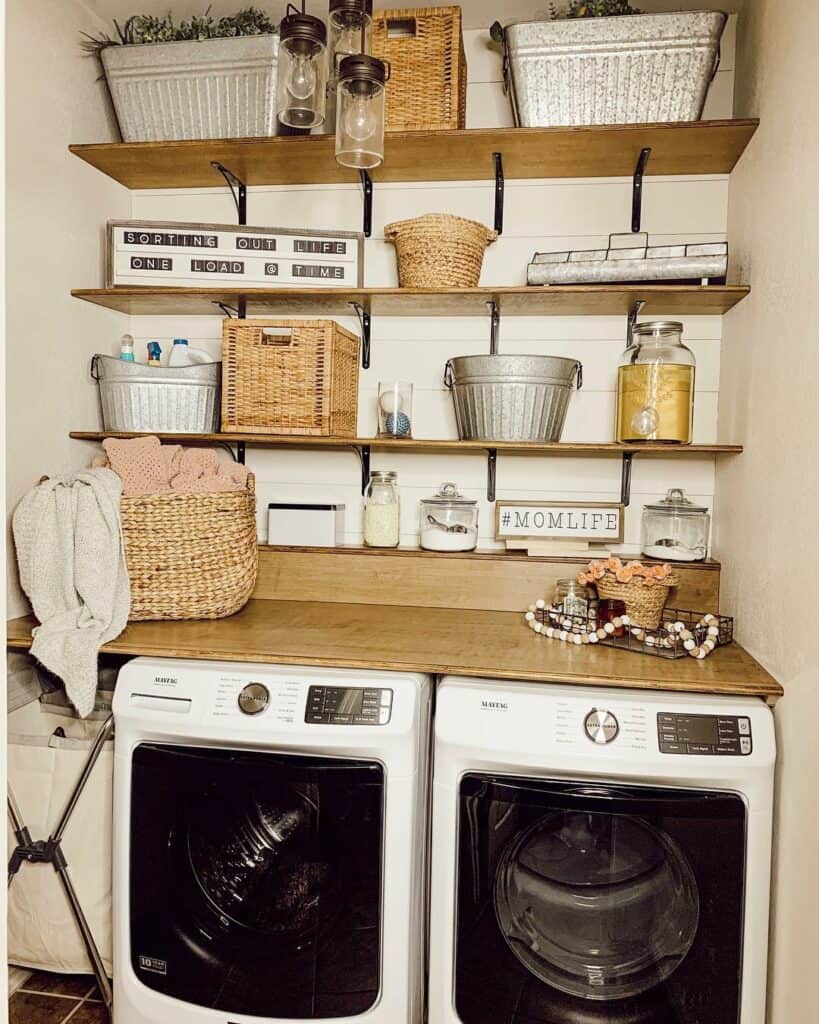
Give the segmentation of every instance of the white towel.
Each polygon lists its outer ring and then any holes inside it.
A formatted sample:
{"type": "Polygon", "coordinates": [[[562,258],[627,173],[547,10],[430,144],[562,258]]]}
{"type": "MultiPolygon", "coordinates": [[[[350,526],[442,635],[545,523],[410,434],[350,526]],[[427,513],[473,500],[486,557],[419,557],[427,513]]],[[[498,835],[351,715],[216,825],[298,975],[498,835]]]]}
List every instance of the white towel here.
{"type": "Polygon", "coordinates": [[[13,525],[21,582],[40,625],[34,629],[31,652],[39,662],[63,681],[67,694],[82,718],[92,713],[96,691],[99,648],[123,632],[130,610],[130,591],[119,512],[122,480],[109,469],[92,469],[70,476],[46,480],[27,494],[15,509],[13,525]]]}

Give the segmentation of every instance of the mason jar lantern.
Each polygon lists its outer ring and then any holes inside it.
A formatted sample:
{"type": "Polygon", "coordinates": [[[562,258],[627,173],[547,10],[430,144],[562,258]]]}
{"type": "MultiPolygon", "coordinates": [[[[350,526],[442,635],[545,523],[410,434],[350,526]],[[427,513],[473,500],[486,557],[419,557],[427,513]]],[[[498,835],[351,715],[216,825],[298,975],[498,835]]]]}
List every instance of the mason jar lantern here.
{"type": "Polygon", "coordinates": [[[329,129],[334,131],[336,120],[336,111],[339,67],[341,62],[346,56],[362,53],[370,53],[372,44],[372,0],[330,0],[328,26],[329,76],[327,92],[326,120],[329,129]]]}
{"type": "Polygon", "coordinates": [[[277,79],[277,109],[279,120],[285,125],[296,128],[309,129],[322,124],[325,116],[327,72],[327,34],[325,24],[319,19],[307,14],[288,3],[287,16],[281,21],[277,79]]]}
{"type": "Polygon", "coordinates": [[[346,57],[340,62],[337,101],[336,128],[336,159],[340,165],[366,171],[382,164],[384,154],[385,100],[385,87],[389,77],[389,65],[365,53],[346,57]]]}

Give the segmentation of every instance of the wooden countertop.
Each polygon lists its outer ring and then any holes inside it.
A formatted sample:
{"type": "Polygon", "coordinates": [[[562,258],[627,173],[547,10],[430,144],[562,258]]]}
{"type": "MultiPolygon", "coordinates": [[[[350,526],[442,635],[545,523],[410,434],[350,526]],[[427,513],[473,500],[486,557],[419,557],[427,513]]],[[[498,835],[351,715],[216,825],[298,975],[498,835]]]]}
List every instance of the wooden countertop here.
{"type": "MultiPolygon", "coordinates": [[[[196,659],[378,669],[631,688],[760,697],[772,704],[784,693],[780,684],[737,644],[718,650],[702,662],[687,658],[672,661],[604,648],[579,648],[538,637],[529,630],[520,613],[473,610],[252,600],[243,611],[226,620],[134,623],[102,650],[110,653],[196,659]]],[[[35,619],[28,617],[8,622],[7,646],[27,651],[35,619]]]]}

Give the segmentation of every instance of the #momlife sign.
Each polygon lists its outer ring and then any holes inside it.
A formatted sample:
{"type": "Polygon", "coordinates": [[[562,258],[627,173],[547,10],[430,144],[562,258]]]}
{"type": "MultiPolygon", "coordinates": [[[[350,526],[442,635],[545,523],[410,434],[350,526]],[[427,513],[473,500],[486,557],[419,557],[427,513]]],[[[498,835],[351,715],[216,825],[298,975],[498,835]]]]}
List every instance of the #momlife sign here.
{"type": "Polygon", "coordinates": [[[616,544],[622,543],[624,527],[624,505],[611,503],[586,503],[507,501],[499,500],[496,504],[496,537],[507,541],[526,540],[553,542],[616,544]]]}

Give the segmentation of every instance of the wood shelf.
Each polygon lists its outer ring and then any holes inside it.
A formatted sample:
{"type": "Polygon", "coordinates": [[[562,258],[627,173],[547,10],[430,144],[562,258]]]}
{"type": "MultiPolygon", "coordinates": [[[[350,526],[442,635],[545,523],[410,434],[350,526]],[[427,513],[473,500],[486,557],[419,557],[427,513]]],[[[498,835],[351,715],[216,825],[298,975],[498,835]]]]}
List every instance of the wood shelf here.
{"type": "MultiPolygon", "coordinates": [[[[262,448],[337,449],[369,448],[374,451],[442,453],[485,453],[490,450],[518,455],[583,457],[588,456],[619,456],[630,454],[659,458],[700,457],[742,454],[743,446],[735,444],[712,444],[674,445],[650,443],[640,444],[557,442],[462,441],[455,439],[412,439],[311,437],[240,433],[175,434],[161,432],[153,435],[164,441],[191,445],[204,444],[243,445],[262,448]]],[[[99,442],[108,437],[128,439],[147,435],[143,433],[90,431],[71,431],[71,439],[99,442]]]]}
{"type": "Polygon", "coordinates": [[[225,289],[128,286],[106,289],[75,289],[72,296],[129,315],[222,315],[218,303],[237,308],[240,299],[246,299],[248,316],[352,315],[351,304],[357,303],[374,316],[486,316],[487,302],[495,302],[503,316],[627,315],[638,300],[646,303],[641,315],[723,315],[749,294],[750,287],[721,285],[654,285],[597,285],[493,287],[430,290],[391,288],[353,289],[314,288],[229,290],[225,289]]]}
{"type": "MultiPolygon", "coordinates": [[[[637,655],[602,647],[592,650],[538,638],[527,628],[521,612],[268,600],[252,600],[241,612],[225,620],[131,623],[119,637],[101,648],[106,653],[249,663],[290,664],[357,669],[378,669],[582,685],[759,697],[772,703],[783,693],[780,684],[737,644],[722,648],[703,661],[687,658],[673,661],[637,655]]],[[[7,623],[7,646],[16,650],[29,650],[35,618],[27,617],[7,623]]]]}
{"type": "MultiPolygon", "coordinates": [[[[524,179],[632,176],[642,148],[651,147],[652,154],[645,172],[649,175],[729,174],[757,129],[757,119],[658,124],[390,133],[386,136],[384,164],[371,174],[375,182],[453,181],[492,180],[494,175],[493,153],[501,152],[507,179],[524,179]]],[[[221,162],[249,186],[352,183],[358,181],[357,172],[338,166],[334,153],[334,135],[300,137],[74,145],[71,152],[130,189],[158,189],[220,186],[224,183],[211,161],[221,162]]]]}

